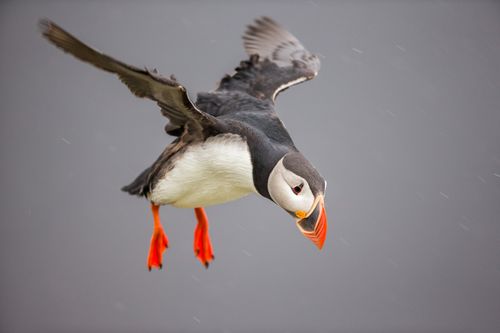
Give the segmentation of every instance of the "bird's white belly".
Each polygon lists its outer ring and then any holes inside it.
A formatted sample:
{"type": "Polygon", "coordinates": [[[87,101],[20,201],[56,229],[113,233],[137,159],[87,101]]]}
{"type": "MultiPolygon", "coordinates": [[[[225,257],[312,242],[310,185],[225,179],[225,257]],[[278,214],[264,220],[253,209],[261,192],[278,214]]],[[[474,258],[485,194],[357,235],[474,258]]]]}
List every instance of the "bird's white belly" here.
{"type": "Polygon", "coordinates": [[[178,207],[186,208],[201,207],[218,204],[237,199],[256,191],[253,181],[253,169],[247,143],[237,135],[225,134],[208,139],[204,142],[189,147],[179,156],[174,165],[154,187],[148,197],[154,203],[160,205],[169,204],[178,207]]]}

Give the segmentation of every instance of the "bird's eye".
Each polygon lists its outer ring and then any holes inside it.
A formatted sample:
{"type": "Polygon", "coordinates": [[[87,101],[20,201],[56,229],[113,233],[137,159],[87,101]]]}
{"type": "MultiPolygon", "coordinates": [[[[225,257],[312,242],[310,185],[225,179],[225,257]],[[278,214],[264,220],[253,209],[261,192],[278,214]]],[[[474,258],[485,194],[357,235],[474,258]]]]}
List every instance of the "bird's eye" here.
{"type": "Polygon", "coordinates": [[[303,187],[303,183],[300,183],[302,184],[292,187],[292,189],[293,193],[297,195],[301,192],[303,187]]]}

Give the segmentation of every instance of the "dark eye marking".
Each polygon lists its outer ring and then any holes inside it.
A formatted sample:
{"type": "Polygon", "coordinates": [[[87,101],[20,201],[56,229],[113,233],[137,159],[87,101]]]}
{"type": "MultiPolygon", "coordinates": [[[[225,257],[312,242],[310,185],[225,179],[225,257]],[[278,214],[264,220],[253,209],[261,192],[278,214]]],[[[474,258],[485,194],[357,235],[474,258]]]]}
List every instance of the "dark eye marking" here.
{"type": "Polygon", "coordinates": [[[304,185],[302,182],[301,184],[293,187],[292,188],[293,193],[297,195],[300,193],[301,193],[302,190],[304,185]]]}

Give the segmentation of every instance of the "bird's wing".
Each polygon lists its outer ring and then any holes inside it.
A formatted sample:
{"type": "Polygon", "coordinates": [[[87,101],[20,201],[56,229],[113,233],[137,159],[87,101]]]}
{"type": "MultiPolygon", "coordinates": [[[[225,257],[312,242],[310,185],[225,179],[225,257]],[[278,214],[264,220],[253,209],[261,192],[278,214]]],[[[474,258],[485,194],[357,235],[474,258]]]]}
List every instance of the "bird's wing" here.
{"type": "Polygon", "coordinates": [[[234,75],[223,78],[219,86],[219,90],[242,90],[260,99],[269,99],[274,101],[278,93],[298,83],[312,79],[317,75],[320,68],[320,61],[317,55],[311,53],[302,45],[298,39],[269,17],[263,17],[256,20],[253,24],[249,25],[243,37],[245,50],[250,56],[250,60],[241,62],[234,75]]]}
{"type": "Polygon", "coordinates": [[[43,35],[52,43],[66,52],[85,62],[89,63],[101,69],[118,75],[119,79],[126,85],[135,96],[140,97],[145,97],[157,102],[161,109],[162,114],[169,119],[169,123],[166,127],[167,133],[177,135],[181,134],[185,124],[189,122],[192,129],[200,131],[206,126],[215,122],[214,118],[196,108],[189,98],[185,88],[176,81],[174,77],[168,78],[162,76],[155,70],[142,69],[126,64],[98,51],[86,45],[54,23],[46,19],[40,21],[39,25],[43,35]]]}

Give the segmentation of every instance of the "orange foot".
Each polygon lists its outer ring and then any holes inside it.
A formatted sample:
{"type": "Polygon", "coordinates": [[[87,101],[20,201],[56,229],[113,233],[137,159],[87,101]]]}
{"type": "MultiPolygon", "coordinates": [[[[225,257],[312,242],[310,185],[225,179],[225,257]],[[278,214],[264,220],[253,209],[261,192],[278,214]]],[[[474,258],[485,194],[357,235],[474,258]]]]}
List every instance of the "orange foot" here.
{"type": "Polygon", "coordinates": [[[153,213],[154,219],[154,228],[151,240],[150,247],[147,264],[149,270],[151,271],[152,267],[162,268],[162,255],[164,251],[168,248],[168,240],[166,235],[160,222],[159,211],[159,207],[151,203],[151,208],[153,213]]]}
{"type": "Polygon", "coordinates": [[[208,220],[204,208],[195,208],[195,214],[198,221],[194,234],[194,249],[195,255],[207,269],[209,266],[209,264],[214,258],[213,252],[208,229],[208,220]]]}

